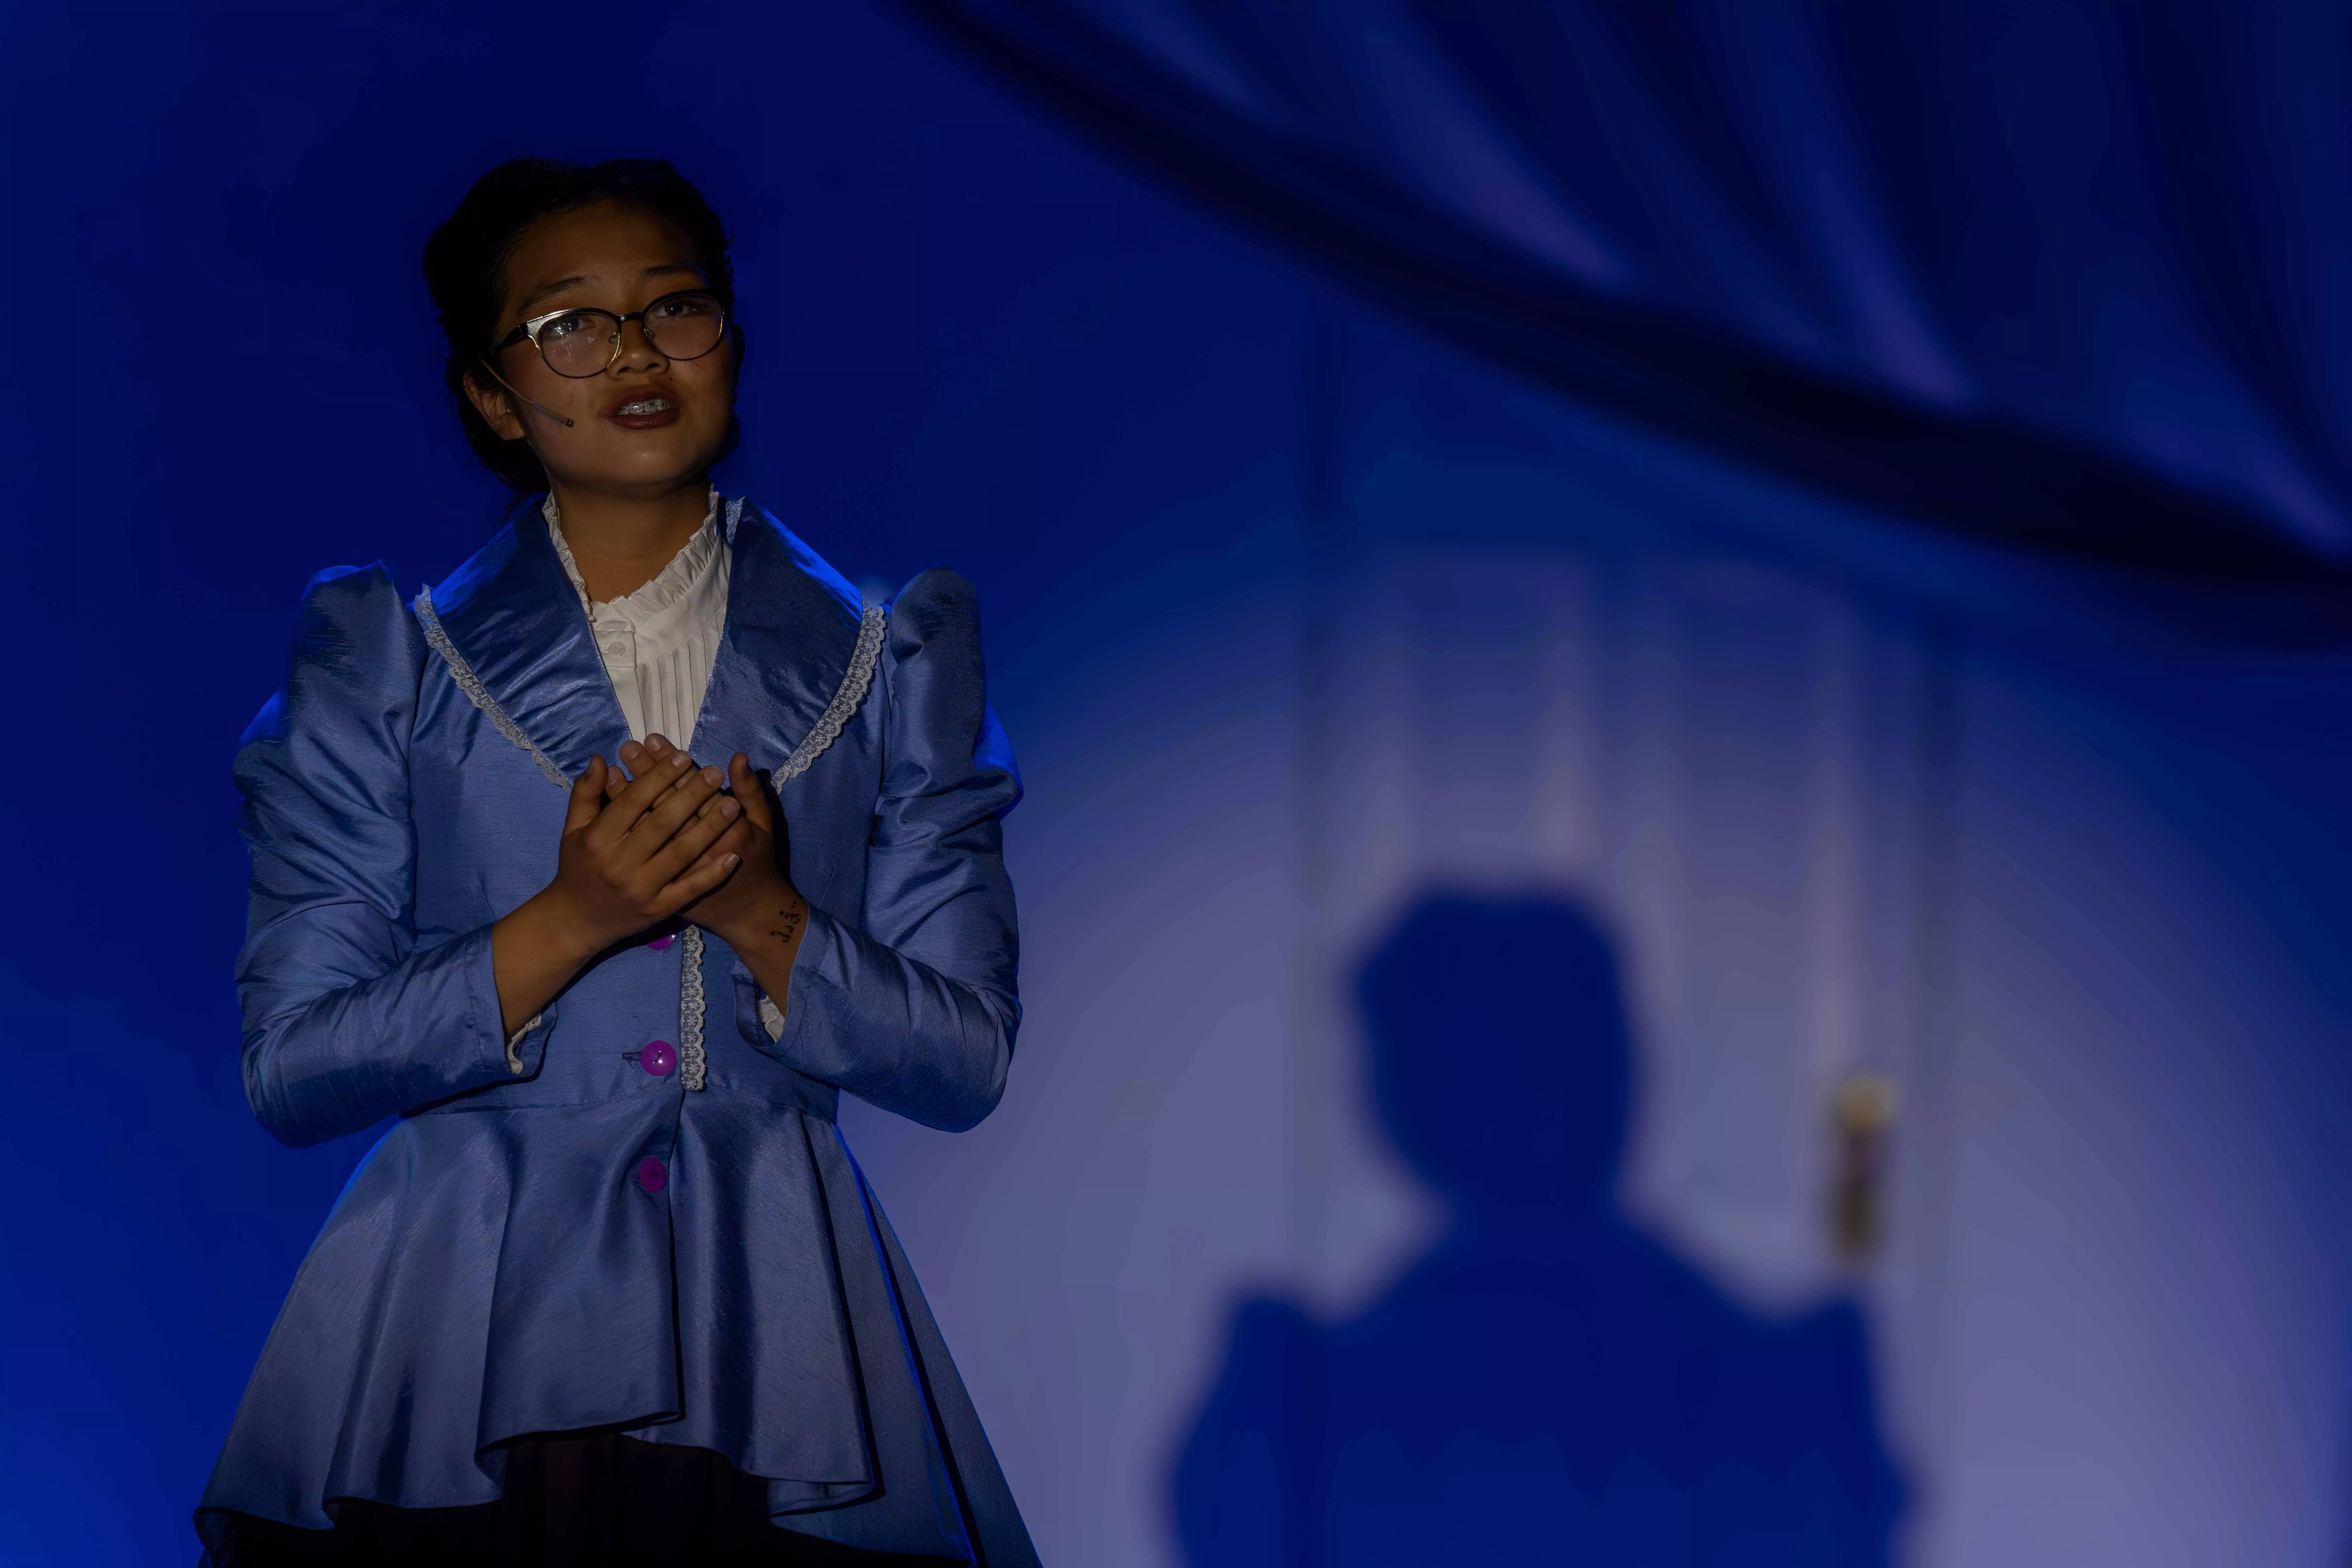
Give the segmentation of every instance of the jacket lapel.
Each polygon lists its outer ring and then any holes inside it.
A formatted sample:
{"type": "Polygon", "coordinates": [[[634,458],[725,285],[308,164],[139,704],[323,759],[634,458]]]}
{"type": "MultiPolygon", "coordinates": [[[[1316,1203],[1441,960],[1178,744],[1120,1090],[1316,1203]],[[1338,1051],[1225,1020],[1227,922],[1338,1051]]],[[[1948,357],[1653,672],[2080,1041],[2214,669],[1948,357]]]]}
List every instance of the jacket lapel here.
{"type": "Polygon", "coordinates": [[[550,540],[536,495],[519,504],[495,537],[432,593],[433,604],[453,646],[467,660],[485,689],[520,729],[570,776],[577,776],[592,754],[613,756],[629,737],[628,726],[598,652],[587,618],[550,540]]]}
{"type": "Polygon", "coordinates": [[[720,762],[737,751],[745,752],[754,768],[778,768],[823,715],[848,668],[859,631],[861,605],[859,594],[769,513],[744,503],[730,531],[732,551],[726,628],[697,726],[694,751],[703,763],[720,762]]]}

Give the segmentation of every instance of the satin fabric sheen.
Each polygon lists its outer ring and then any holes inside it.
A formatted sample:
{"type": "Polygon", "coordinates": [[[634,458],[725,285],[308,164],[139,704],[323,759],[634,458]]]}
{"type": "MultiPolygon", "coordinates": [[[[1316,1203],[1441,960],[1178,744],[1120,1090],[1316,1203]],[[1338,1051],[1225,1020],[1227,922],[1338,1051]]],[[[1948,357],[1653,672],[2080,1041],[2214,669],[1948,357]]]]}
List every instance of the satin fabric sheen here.
{"type": "MultiPolygon", "coordinates": [[[[307,1144],[399,1118],[358,1168],[295,1279],[197,1512],[198,1532],[223,1509],[322,1530],[340,1498],[410,1507],[467,1506],[499,1495],[503,1443],[526,1435],[599,1429],[709,1448],[766,1482],[779,1526],[866,1550],[1008,1565],[1037,1561],[1013,1500],[902,1251],[833,1123],[840,1091],[943,1130],[976,1124],[1002,1095],[1017,1026],[1015,920],[999,822],[1021,795],[1011,753],[986,702],[973,595],[953,573],[928,571],[898,595],[868,698],[811,770],[781,786],[794,879],[812,907],[779,1039],[760,1023],[757,984],[721,940],[705,935],[707,1089],[693,1093],[631,1059],[651,1040],[678,1040],[681,944],[621,949],[583,973],[523,1037],[510,1072],[490,963],[489,926],[551,878],[566,795],[460,690],[382,566],[320,574],[306,593],[288,683],[250,727],[236,761],[254,868],[248,939],[239,959],[247,1093],[261,1122],[288,1143],[307,1144]],[[668,1173],[658,1194],[633,1178],[649,1156],[668,1173]]],[[[493,698],[568,774],[628,739],[627,725],[533,500],[433,595],[444,629],[493,698]]],[[[859,596],[772,517],[747,507],[736,534],[726,633],[697,725],[698,756],[781,763],[827,706],[852,658],[859,596]]]]}

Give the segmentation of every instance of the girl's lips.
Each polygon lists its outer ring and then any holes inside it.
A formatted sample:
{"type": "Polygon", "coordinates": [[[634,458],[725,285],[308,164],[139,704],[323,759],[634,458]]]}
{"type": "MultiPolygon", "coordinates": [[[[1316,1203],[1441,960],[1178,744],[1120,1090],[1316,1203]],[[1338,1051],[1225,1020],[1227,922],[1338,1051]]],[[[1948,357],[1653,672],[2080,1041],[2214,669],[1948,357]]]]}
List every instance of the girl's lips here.
{"type": "Polygon", "coordinates": [[[618,399],[606,410],[605,418],[625,428],[639,429],[656,428],[677,423],[681,412],[675,398],[667,394],[639,389],[618,399]]]}

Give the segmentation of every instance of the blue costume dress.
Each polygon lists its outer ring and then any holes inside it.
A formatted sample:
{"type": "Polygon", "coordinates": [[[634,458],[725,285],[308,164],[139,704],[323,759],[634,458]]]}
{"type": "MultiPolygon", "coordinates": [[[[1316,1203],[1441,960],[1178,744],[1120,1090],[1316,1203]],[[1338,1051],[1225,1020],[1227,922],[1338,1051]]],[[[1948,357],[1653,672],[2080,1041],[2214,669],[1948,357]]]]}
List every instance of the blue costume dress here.
{"type": "Polygon", "coordinates": [[[764,1484],[773,1524],[820,1542],[1000,1567],[1037,1562],[1011,1495],[903,1253],[834,1124],[841,1092],[943,1130],[976,1124],[1002,1095],[1017,1027],[1015,921],[999,823],[1021,794],[1011,755],[986,700],[971,589],[944,570],[919,575],[884,614],[763,511],[728,507],[732,567],[724,635],[695,734],[704,758],[743,751],[777,783],[794,881],[811,908],[779,1039],[761,1022],[758,983],[721,940],[698,931],[610,953],[567,987],[517,1043],[502,1033],[489,926],[551,880],[567,799],[562,783],[630,738],[619,703],[533,500],[451,578],[406,605],[382,567],[322,573],[307,590],[288,684],[249,729],[236,762],[253,864],[249,934],[239,961],[246,1089],[258,1119],[288,1143],[312,1143],[398,1118],[358,1167],[304,1261],[264,1350],[196,1515],[215,1552],[237,1514],[325,1531],[344,1499],[421,1510],[495,1500],[511,1442],[589,1430],[709,1450],[764,1484]]]}

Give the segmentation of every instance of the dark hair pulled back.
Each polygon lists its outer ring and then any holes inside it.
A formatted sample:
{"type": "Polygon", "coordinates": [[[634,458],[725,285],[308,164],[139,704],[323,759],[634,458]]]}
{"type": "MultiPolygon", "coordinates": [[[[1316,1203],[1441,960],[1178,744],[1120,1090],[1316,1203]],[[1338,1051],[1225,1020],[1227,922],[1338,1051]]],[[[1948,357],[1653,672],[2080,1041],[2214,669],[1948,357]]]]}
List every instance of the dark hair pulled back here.
{"type": "MultiPolygon", "coordinates": [[[[465,374],[488,360],[500,318],[506,288],[505,267],[527,229],[545,218],[605,201],[628,202],[674,225],[686,236],[711,289],[734,314],[734,286],[726,226],[700,192],[666,160],[617,159],[589,164],[552,159],[517,159],[496,165],[476,181],[451,216],[429,235],[423,255],[423,274],[448,345],[444,376],[462,428],[475,454],[495,477],[519,493],[544,484],[542,466],[526,441],[507,441],[491,429],[465,394],[465,374]]],[[[731,418],[722,457],[734,448],[739,433],[731,418]]],[[[734,331],[740,364],[740,331],[734,331]]]]}

